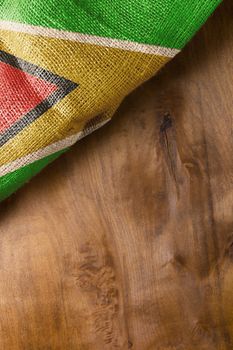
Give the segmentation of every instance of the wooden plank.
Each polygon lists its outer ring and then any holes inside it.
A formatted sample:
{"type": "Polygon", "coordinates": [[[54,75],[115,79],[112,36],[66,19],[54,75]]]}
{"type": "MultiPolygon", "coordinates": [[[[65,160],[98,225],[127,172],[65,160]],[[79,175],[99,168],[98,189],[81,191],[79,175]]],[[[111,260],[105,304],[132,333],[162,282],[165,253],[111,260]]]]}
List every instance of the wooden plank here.
{"type": "Polygon", "coordinates": [[[111,123],[82,141],[70,152],[57,161],[1,207],[0,220],[0,349],[23,350],[98,350],[123,349],[146,350],[231,350],[233,346],[233,240],[232,137],[233,85],[232,81],[233,63],[233,2],[226,0],[184,51],[154,78],[127,98],[111,123]]]}

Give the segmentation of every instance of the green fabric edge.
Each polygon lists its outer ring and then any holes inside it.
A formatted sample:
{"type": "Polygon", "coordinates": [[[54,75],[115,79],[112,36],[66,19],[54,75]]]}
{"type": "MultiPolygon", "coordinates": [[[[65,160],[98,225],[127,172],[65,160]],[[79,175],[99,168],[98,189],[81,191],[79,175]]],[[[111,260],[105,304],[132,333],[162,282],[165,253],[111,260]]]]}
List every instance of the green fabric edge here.
{"type": "Polygon", "coordinates": [[[63,150],[62,150],[32,163],[21,168],[8,174],[1,177],[0,178],[0,202],[2,201],[15,192],[28,181],[34,176],[38,173],[46,166],[57,158],[66,151],[68,150],[68,148],[63,150]]]}
{"type": "Polygon", "coordinates": [[[223,0],[143,0],[113,0],[109,1],[103,0],[61,0],[57,1],[51,0],[0,0],[0,19],[20,22],[30,24],[82,33],[100,36],[133,41],[147,44],[151,44],[180,49],[185,45],[219,4],[223,0]]]}

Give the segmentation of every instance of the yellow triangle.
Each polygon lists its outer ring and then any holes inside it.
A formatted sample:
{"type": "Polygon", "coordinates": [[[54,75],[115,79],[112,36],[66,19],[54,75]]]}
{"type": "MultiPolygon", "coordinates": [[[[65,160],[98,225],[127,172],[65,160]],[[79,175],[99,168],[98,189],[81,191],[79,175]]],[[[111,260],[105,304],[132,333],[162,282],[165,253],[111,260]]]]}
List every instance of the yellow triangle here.
{"type": "Polygon", "coordinates": [[[165,57],[90,44],[81,43],[74,41],[37,36],[29,34],[0,30],[0,50],[3,50],[61,76],[77,83],[79,87],[69,94],[16,136],[1,147],[0,158],[0,166],[26,155],[77,132],[82,130],[86,121],[100,114],[104,114],[109,117],[108,111],[114,110],[124,97],[131,91],[154,74],[160,67],[170,59],[165,57]]]}

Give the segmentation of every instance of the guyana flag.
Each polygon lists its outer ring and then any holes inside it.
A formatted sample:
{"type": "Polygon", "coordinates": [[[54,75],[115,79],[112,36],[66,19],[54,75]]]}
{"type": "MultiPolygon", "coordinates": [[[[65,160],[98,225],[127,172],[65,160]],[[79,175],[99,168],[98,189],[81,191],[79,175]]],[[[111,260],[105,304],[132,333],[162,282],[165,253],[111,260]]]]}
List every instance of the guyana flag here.
{"type": "Polygon", "coordinates": [[[79,139],[107,122],[126,95],[157,72],[162,66],[178,53],[221,1],[221,0],[43,0],[0,0],[0,200],[6,198],[79,139]]]}

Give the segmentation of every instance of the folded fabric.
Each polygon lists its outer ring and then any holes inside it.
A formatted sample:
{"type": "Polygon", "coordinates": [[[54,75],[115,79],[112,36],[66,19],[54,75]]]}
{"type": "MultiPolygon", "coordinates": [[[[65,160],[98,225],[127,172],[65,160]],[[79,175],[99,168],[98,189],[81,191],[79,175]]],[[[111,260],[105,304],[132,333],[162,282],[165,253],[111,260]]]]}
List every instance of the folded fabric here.
{"type": "Polygon", "coordinates": [[[0,201],[7,197],[78,140],[108,121],[125,96],[143,82],[152,76],[184,46],[222,0],[7,0],[0,0],[0,201]]]}

